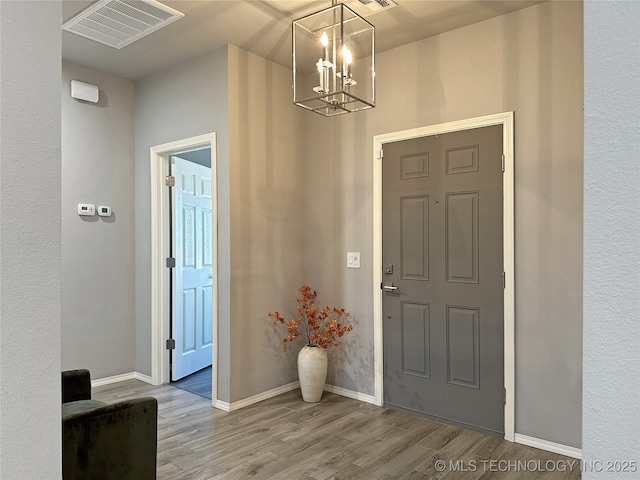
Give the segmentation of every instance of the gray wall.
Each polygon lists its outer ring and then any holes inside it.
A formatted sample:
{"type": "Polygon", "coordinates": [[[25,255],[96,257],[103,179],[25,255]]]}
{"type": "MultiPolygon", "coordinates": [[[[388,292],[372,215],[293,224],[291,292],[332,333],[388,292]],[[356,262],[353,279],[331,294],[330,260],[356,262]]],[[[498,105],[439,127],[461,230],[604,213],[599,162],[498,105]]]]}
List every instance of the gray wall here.
{"type": "Polygon", "coordinates": [[[281,345],[267,317],[267,312],[293,305],[295,290],[303,279],[303,193],[302,131],[299,113],[290,102],[290,71],[231,45],[136,83],[136,307],[137,311],[136,342],[136,370],[149,375],[151,364],[149,284],[150,280],[150,199],[149,147],[209,132],[217,132],[218,198],[219,363],[218,368],[218,396],[224,402],[236,401],[295,380],[295,360],[290,353],[282,358],[281,345]]]}
{"type": "MultiPolygon", "coordinates": [[[[229,231],[229,169],[227,71],[227,46],[213,52],[136,82],[135,115],[135,200],[136,206],[135,227],[136,315],[136,371],[147,375],[151,375],[151,320],[150,287],[151,283],[150,182],[150,147],[213,132],[217,133],[218,185],[219,210],[218,227],[221,231],[229,231]]],[[[219,251],[218,278],[220,283],[219,302],[219,314],[221,318],[229,318],[229,237],[219,237],[219,251]]],[[[228,369],[229,348],[228,341],[220,343],[221,364],[228,365],[220,374],[219,395],[228,395],[229,386],[228,369]]],[[[228,339],[228,321],[220,326],[219,337],[228,339]]]]}
{"type": "Polygon", "coordinates": [[[339,386],[373,395],[372,140],[378,134],[507,111],[515,111],[516,188],[516,432],[574,447],[581,446],[582,228],[582,143],[583,139],[582,86],[582,2],[548,2],[379,54],[376,59],[378,98],[376,109],[334,119],[307,114],[306,155],[306,278],[329,303],[338,303],[351,311],[359,322],[346,350],[333,353],[347,357],[349,362],[330,362],[330,382],[339,386]],[[361,270],[345,269],[346,251],[361,251],[361,270]]]}
{"type": "Polygon", "coordinates": [[[60,98],[59,94],[61,43],[60,27],[61,9],[59,2],[1,2],[0,7],[0,367],[0,479],[38,479],[61,478],[60,367],[60,296],[61,240],[60,197],[61,177],[60,98]]]}
{"type": "Polygon", "coordinates": [[[134,82],[68,63],[63,63],[62,81],[62,258],[64,267],[62,274],[62,369],[89,368],[94,379],[135,371],[134,224],[134,145],[133,128],[134,82]],[[98,86],[101,100],[96,104],[79,101],[70,97],[70,80],[77,80],[98,86]],[[77,215],[77,203],[112,206],[112,217],[82,217],[77,215]]]}
{"type": "Polygon", "coordinates": [[[640,303],[640,159],[638,152],[640,145],[640,42],[638,35],[640,24],[640,4],[636,2],[591,2],[585,2],[585,125],[584,286],[583,458],[586,466],[591,465],[597,468],[584,471],[583,478],[630,478],[638,473],[601,473],[598,468],[607,468],[607,461],[640,462],[640,335],[639,319],[640,303]]]}
{"type": "Polygon", "coordinates": [[[302,122],[304,112],[291,102],[291,71],[230,44],[229,48],[230,148],[230,196],[231,218],[230,240],[231,246],[231,397],[232,402],[281,386],[297,379],[295,356],[298,351],[282,352],[282,339],[286,334],[286,329],[275,330],[273,321],[267,318],[267,313],[276,310],[293,315],[296,290],[304,280],[304,159],[302,122]]]}

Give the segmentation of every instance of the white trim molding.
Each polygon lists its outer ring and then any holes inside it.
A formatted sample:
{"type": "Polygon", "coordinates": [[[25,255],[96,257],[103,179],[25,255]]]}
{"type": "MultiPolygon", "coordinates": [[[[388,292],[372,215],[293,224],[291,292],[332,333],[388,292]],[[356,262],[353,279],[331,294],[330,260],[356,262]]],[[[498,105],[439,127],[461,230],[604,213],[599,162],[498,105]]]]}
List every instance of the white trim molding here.
{"type": "Polygon", "coordinates": [[[251,405],[277,396],[294,390],[300,387],[299,381],[296,381],[249,397],[230,403],[217,400],[213,405],[214,407],[223,410],[227,412],[231,412],[251,405]]]}
{"type": "MultiPolygon", "coordinates": [[[[230,403],[217,400],[213,407],[229,412],[232,412],[251,405],[277,396],[300,388],[299,380],[291,383],[230,403]]],[[[324,391],[332,393],[356,400],[376,405],[374,396],[346,389],[325,383],[324,391]]]]}
{"type": "Polygon", "coordinates": [[[129,380],[136,379],[136,375],[135,372],[130,372],[128,373],[122,374],[106,377],[98,378],[100,379],[91,380],[91,384],[92,388],[121,382],[129,380]]]}
{"type": "Polygon", "coordinates": [[[516,443],[536,448],[558,454],[582,460],[582,450],[578,448],[568,446],[561,444],[516,433],[514,441],[516,443]]]}
{"type": "Polygon", "coordinates": [[[130,372],[128,373],[122,374],[106,377],[99,378],[91,381],[91,387],[97,387],[112,384],[134,379],[142,381],[149,384],[153,384],[150,376],[142,374],[138,372],[130,372]]]}
{"type": "Polygon", "coordinates": [[[164,185],[164,179],[168,174],[168,157],[173,154],[206,147],[211,147],[211,158],[212,190],[214,197],[212,204],[213,228],[212,237],[214,249],[213,256],[213,297],[212,331],[214,332],[212,355],[212,403],[214,407],[217,401],[218,336],[217,338],[218,322],[217,307],[218,303],[217,252],[217,178],[216,133],[202,135],[159,145],[150,148],[151,213],[151,360],[151,384],[158,385],[169,382],[169,352],[164,346],[165,339],[169,338],[169,298],[171,293],[169,289],[169,277],[172,271],[164,266],[165,260],[169,255],[169,211],[162,207],[168,205],[168,192],[164,185]]]}
{"type": "Polygon", "coordinates": [[[380,287],[382,280],[382,153],[385,143],[400,141],[420,137],[478,128],[495,125],[502,125],[503,133],[503,153],[505,157],[505,169],[503,177],[503,255],[505,276],[504,303],[504,378],[506,394],[504,416],[505,439],[513,443],[515,432],[515,302],[514,209],[514,112],[507,112],[497,114],[373,136],[373,241],[374,357],[374,376],[375,404],[383,406],[383,349],[382,294],[380,287]]]}
{"type": "Polygon", "coordinates": [[[153,385],[153,382],[151,377],[147,375],[139,373],[140,372],[134,372],[134,378],[138,380],[142,381],[148,384],[153,385]]]}
{"type": "Polygon", "coordinates": [[[325,384],[324,391],[332,393],[359,401],[376,405],[376,401],[375,396],[366,394],[336,386],[328,384],[325,384]]]}

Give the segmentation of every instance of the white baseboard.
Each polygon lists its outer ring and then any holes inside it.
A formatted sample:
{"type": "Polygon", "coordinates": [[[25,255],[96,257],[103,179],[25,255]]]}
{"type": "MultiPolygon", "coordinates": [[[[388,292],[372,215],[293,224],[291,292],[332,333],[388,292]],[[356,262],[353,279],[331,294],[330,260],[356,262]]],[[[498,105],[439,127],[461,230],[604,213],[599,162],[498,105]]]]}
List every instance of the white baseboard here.
{"type": "Polygon", "coordinates": [[[152,377],[138,372],[134,372],[134,378],[138,380],[142,381],[151,385],[153,385],[152,378],[152,377]]]}
{"type": "Polygon", "coordinates": [[[213,406],[228,412],[234,411],[259,402],[299,388],[299,382],[296,381],[259,394],[229,403],[217,400],[213,403],[213,406]]]}
{"type": "Polygon", "coordinates": [[[120,382],[128,380],[135,379],[142,381],[149,384],[153,384],[150,376],[142,374],[138,372],[130,372],[128,373],[122,374],[96,379],[91,381],[92,387],[97,387],[120,382]]]}
{"type": "MultiPolygon", "coordinates": [[[[269,399],[296,389],[300,387],[299,380],[280,387],[237,401],[229,403],[217,399],[213,404],[214,407],[227,412],[231,412],[259,402],[264,400],[269,399]]],[[[325,391],[368,403],[375,404],[375,396],[364,394],[332,385],[326,384],[323,391],[325,391]]]]}
{"type": "Polygon", "coordinates": [[[224,402],[220,400],[216,400],[212,402],[212,406],[215,408],[222,410],[226,412],[230,412],[230,405],[228,402],[224,402]]]}
{"type": "Polygon", "coordinates": [[[130,372],[128,373],[100,378],[91,381],[91,387],[97,387],[101,386],[120,382],[133,379],[136,379],[136,372],[130,372]]]}
{"type": "Polygon", "coordinates": [[[578,459],[582,459],[582,453],[581,449],[564,445],[525,435],[516,433],[514,439],[515,443],[524,445],[540,449],[554,453],[578,459]]]}
{"type": "Polygon", "coordinates": [[[361,393],[332,385],[326,384],[323,390],[329,392],[339,395],[360,401],[376,405],[375,396],[361,393]]]}
{"type": "MultiPolygon", "coordinates": [[[[234,411],[259,402],[299,388],[300,387],[299,380],[280,387],[234,402],[229,403],[219,400],[213,401],[213,406],[224,411],[229,412],[234,411]]],[[[325,391],[367,403],[375,404],[375,396],[364,394],[332,385],[326,384],[323,391],[325,391]]]]}

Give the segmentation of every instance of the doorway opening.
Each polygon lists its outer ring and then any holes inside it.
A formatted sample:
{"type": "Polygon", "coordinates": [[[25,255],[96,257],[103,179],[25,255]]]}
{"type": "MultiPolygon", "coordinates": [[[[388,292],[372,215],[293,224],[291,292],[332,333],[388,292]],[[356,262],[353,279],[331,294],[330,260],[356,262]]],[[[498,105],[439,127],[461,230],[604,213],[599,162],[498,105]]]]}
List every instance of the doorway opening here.
{"type": "Polygon", "coordinates": [[[171,385],[211,399],[211,378],[213,333],[212,328],[213,302],[213,251],[212,220],[211,148],[206,147],[172,154],[169,158],[169,177],[173,179],[173,186],[169,188],[170,218],[170,257],[173,263],[170,279],[170,307],[169,337],[172,343],[169,353],[170,359],[169,369],[171,385]]]}
{"type": "MultiPolygon", "coordinates": [[[[514,402],[515,378],[514,325],[515,321],[514,296],[514,175],[513,111],[500,114],[380,135],[374,137],[374,292],[374,354],[375,396],[376,404],[383,405],[385,401],[384,369],[387,362],[383,359],[384,343],[383,296],[388,294],[382,290],[385,280],[384,269],[390,267],[383,264],[383,155],[385,144],[493,126],[500,126],[502,130],[502,153],[504,157],[504,172],[502,176],[502,241],[503,245],[502,256],[504,274],[503,283],[503,335],[502,346],[504,357],[504,438],[514,442],[515,428],[515,413],[514,402]]],[[[416,161],[420,158],[415,155],[408,155],[406,165],[409,178],[413,175],[416,161]]],[[[423,303],[421,309],[413,309],[412,313],[430,311],[423,303]]],[[[471,196],[467,191],[467,197],[460,199],[472,206],[471,196]]],[[[413,207],[416,200],[414,196],[407,200],[413,207]]],[[[393,285],[389,284],[387,289],[394,294],[393,285]]],[[[410,308],[411,304],[406,304],[403,308],[410,308]]],[[[466,316],[473,320],[473,315],[466,316]]],[[[456,309],[456,316],[460,314],[456,309]]]]}
{"type": "Polygon", "coordinates": [[[217,291],[217,206],[215,133],[152,147],[150,152],[151,170],[151,226],[152,286],[151,290],[152,334],[152,384],[167,383],[211,399],[214,406],[217,397],[217,291]]]}

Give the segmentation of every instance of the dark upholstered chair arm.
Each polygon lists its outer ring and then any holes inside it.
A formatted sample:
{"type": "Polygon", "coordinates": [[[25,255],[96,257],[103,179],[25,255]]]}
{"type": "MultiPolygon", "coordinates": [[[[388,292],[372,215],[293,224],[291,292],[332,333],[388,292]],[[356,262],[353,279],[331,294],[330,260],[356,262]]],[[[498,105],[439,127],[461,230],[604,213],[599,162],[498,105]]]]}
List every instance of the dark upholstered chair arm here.
{"type": "Polygon", "coordinates": [[[71,370],[62,372],[62,403],[65,403],[80,400],[86,400],[91,399],[91,383],[89,370],[83,369],[71,370]]]}
{"type": "Polygon", "coordinates": [[[144,397],[101,406],[63,416],[63,480],[92,479],[90,480],[152,480],[156,478],[157,432],[157,399],[150,397],[144,397]]]}

